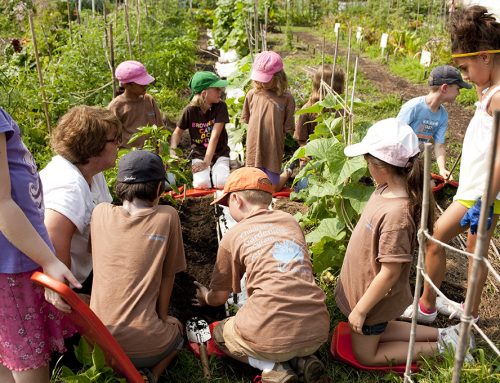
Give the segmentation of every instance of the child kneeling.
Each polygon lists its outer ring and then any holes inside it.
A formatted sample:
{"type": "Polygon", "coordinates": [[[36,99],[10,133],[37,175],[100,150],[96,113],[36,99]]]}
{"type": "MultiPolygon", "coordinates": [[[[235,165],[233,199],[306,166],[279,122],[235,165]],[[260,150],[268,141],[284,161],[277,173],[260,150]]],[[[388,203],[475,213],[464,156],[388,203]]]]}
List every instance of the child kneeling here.
{"type": "Polygon", "coordinates": [[[315,283],[303,232],[293,217],[286,212],[267,210],[272,198],[272,183],[263,171],[256,168],[241,168],[232,173],[225,184],[223,196],[213,202],[229,207],[230,214],[238,223],[225,234],[220,244],[209,290],[198,282],[197,298],[200,305],[218,306],[224,304],[231,292],[240,293],[240,280],[246,271],[247,276],[246,285],[248,300],[239,310],[236,315],[221,322],[214,328],[214,340],[227,355],[262,370],[262,382],[295,382],[300,374],[305,382],[315,382],[324,372],[324,365],[312,354],[327,340],[329,328],[329,316],[325,303],[325,294],[315,283]]]}
{"type": "Polygon", "coordinates": [[[180,221],[176,210],[169,206],[158,206],[159,198],[165,187],[165,167],[160,157],[148,151],[136,150],[124,155],[119,162],[116,189],[116,194],[123,202],[123,206],[115,206],[104,202],[94,209],[91,221],[91,236],[93,268],[94,274],[90,306],[114,336],[137,368],[144,368],[150,381],[156,382],[183,344],[182,325],[177,319],[168,315],[169,303],[176,273],[185,270],[186,266],[180,221]]]}
{"type": "MultiPolygon", "coordinates": [[[[411,127],[395,119],[386,119],[374,124],[360,143],[346,147],[344,152],[348,156],[364,155],[376,186],[352,234],[347,248],[335,294],[338,307],[348,318],[351,330],[353,352],[359,362],[366,365],[404,364],[407,358],[411,323],[395,321],[412,301],[409,279],[411,263],[416,244],[417,223],[421,214],[423,189],[423,166],[419,156],[419,141],[411,127]]],[[[449,346],[456,349],[458,338],[458,325],[440,329],[418,325],[412,360],[442,352],[449,346]]],[[[430,210],[428,220],[430,227],[434,221],[430,210]]],[[[471,361],[471,357],[467,354],[466,361],[471,361]]]]}

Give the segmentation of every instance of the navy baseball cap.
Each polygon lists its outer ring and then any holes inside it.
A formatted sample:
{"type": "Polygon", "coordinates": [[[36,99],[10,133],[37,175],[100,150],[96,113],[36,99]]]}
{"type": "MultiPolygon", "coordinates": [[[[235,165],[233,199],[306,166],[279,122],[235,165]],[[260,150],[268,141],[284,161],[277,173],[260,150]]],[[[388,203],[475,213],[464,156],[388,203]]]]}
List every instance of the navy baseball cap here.
{"type": "Polygon", "coordinates": [[[161,181],[166,179],[166,171],[162,159],[157,154],[144,150],[135,150],[128,153],[121,158],[118,165],[117,181],[124,183],[128,183],[132,184],[137,183],[142,183],[154,181],[161,181]]]}
{"type": "Polygon", "coordinates": [[[447,65],[439,66],[433,69],[430,74],[429,83],[430,86],[438,86],[444,84],[449,84],[447,85],[455,84],[459,86],[459,88],[464,88],[468,89],[472,88],[472,85],[464,81],[459,70],[453,66],[447,65]]]}

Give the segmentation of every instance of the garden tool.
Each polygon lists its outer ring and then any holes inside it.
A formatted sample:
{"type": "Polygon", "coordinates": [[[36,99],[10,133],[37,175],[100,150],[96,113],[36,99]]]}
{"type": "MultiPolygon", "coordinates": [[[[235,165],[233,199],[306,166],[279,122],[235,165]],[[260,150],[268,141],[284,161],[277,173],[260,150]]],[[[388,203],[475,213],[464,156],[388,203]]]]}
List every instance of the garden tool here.
{"type": "Polygon", "coordinates": [[[206,344],[211,338],[211,335],[208,323],[204,320],[198,317],[194,317],[186,322],[186,330],[188,341],[196,343],[199,345],[200,354],[200,358],[202,365],[203,369],[204,377],[208,379],[210,378],[210,372],[209,368],[206,344]]]}

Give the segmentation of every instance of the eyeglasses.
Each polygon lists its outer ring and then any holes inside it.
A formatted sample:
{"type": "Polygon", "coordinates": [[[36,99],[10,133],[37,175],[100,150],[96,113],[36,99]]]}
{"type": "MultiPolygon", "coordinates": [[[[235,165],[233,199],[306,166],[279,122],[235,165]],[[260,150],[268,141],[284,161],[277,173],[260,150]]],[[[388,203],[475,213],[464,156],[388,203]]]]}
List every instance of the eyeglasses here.
{"type": "Polygon", "coordinates": [[[111,139],[106,139],[106,143],[114,143],[118,145],[120,145],[122,142],[122,136],[120,135],[117,136],[111,139]]]}

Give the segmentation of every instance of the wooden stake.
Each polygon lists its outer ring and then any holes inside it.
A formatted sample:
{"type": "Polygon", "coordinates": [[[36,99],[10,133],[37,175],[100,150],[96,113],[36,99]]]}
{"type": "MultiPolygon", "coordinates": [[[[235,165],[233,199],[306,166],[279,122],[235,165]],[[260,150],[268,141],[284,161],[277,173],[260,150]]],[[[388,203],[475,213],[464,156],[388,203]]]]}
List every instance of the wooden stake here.
{"type": "Polygon", "coordinates": [[[255,54],[258,54],[259,52],[259,41],[258,34],[259,30],[258,25],[258,0],[254,0],[254,31],[255,35],[254,39],[255,43],[255,54]]]}
{"type": "Polygon", "coordinates": [[[137,42],[140,49],[141,44],[140,27],[141,18],[140,15],[140,0],[136,0],[136,10],[137,16],[136,14],[137,20],[137,28],[135,41],[136,40],[137,42]]]}
{"type": "Polygon", "coordinates": [[[322,59],[321,70],[320,92],[320,100],[324,99],[323,98],[323,90],[324,72],[325,46],[325,35],[323,35],[322,50],[321,55],[322,59]]]}
{"type": "Polygon", "coordinates": [[[81,10],[81,0],[78,0],[78,4],[76,8],[77,16],[77,20],[78,24],[81,24],[81,14],[80,16],[81,10]]]}
{"type": "Polygon", "coordinates": [[[103,0],[102,4],[103,8],[103,15],[105,26],[106,29],[107,27],[107,13],[106,4],[106,0],[103,0]]]}
{"type": "MultiPolygon", "coordinates": [[[[349,95],[348,91],[349,91],[348,87],[349,83],[349,70],[350,62],[351,46],[352,30],[353,29],[349,28],[348,43],[347,57],[346,61],[345,82],[345,101],[347,106],[348,95],[349,95]]],[[[344,109],[343,130],[344,142],[347,143],[346,138],[347,140],[346,133],[346,123],[347,111],[348,110],[344,109]]]]}
{"type": "Polygon", "coordinates": [[[354,72],[353,82],[351,94],[350,109],[351,116],[350,120],[348,141],[348,145],[352,145],[353,126],[354,120],[354,116],[353,107],[355,95],[355,91],[357,79],[358,61],[359,57],[357,56],[356,56],[354,72]]]}
{"type": "Polygon", "coordinates": [[[128,0],[124,0],[124,4],[125,22],[126,32],[128,48],[129,52],[129,59],[133,59],[132,47],[130,35],[129,21],[128,4],[128,0]]]}
{"type": "Polygon", "coordinates": [[[29,21],[31,32],[32,37],[35,56],[37,70],[40,88],[46,120],[47,128],[50,135],[51,131],[51,126],[49,113],[48,108],[48,104],[46,98],[44,87],[43,75],[42,73],[38,50],[36,39],[36,35],[35,30],[33,19],[33,15],[30,11],[29,16],[29,21]]]}
{"type": "Polygon", "coordinates": [[[113,98],[117,96],[116,82],[115,71],[115,66],[114,47],[113,30],[113,26],[111,23],[109,26],[109,38],[110,60],[110,67],[112,79],[113,97],[113,98]]]}
{"type": "Polygon", "coordinates": [[[338,30],[338,32],[336,35],[336,40],[335,44],[334,57],[332,69],[332,74],[330,87],[333,89],[334,79],[334,77],[336,66],[338,51],[339,40],[340,30],[338,30]]]}
{"type": "Polygon", "coordinates": [[[70,41],[72,38],[72,34],[71,19],[70,4],[70,0],[67,0],[67,5],[68,21],[68,25],[70,37],[70,41]]]}

